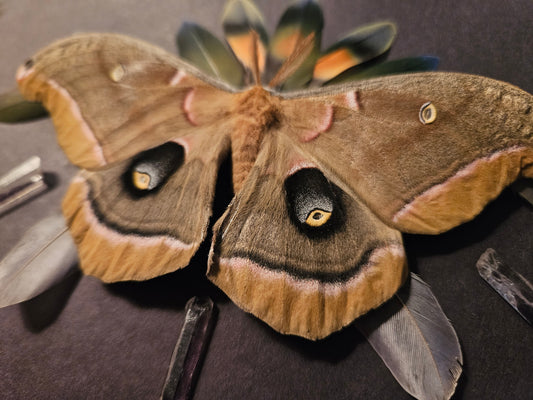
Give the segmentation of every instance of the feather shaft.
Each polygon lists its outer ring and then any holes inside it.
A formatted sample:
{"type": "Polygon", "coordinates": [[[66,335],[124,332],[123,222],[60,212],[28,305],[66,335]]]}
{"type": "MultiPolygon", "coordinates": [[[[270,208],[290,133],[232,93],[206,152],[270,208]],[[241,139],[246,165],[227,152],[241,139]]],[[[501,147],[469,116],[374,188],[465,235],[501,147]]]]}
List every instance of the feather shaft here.
{"type": "Polygon", "coordinates": [[[77,253],[76,248],[68,232],[62,215],[58,214],[45,218],[37,223],[25,233],[19,242],[0,263],[0,308],[28,300],[40,294],[60,281],[77,265],[77,253]]]}

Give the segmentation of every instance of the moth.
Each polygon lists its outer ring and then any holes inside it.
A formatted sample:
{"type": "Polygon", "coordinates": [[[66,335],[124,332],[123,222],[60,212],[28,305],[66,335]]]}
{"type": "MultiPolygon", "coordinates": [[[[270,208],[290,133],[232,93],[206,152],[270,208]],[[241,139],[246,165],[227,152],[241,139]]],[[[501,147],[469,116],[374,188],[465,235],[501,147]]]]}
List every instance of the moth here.
{"type": "MultiPolygon", "coordinates": [[[[281,332],[320,340],[392,297],[408,276],[402,233],[439,234],[473,218],[508,185],[519,177],[533,177],[532,95],[508,84],[482,77],[453,73],[428,72],[386,76],[355,81],[343,74],[355,56],[365,61],[364,52],[353,55],[343,42],[321,55],[319,51],[318,17],[300,20],[290,14],[281,21],[271,43],[250,2],[232,1],[224,18],[227,41],[232,51],[218,45],[203,31],[187,30],[205,46],[222,55],[192,64],[142,41],[117,34],[84,34],[61,40],[40,51],[16,71],[19,88],[27,99],[42,102],[52,115],[60,144],[71,161],[81,168],[63,200],[63,213],[78,249],[82,271],[106,281],[145,280],[185,267],[207,234],[218,170],[225,158],[231,157],[234,198],[214,226],[207,276],[239,306],[281,332]]],[[[187,52],[187,40],[181,47],[187,52]]]]}

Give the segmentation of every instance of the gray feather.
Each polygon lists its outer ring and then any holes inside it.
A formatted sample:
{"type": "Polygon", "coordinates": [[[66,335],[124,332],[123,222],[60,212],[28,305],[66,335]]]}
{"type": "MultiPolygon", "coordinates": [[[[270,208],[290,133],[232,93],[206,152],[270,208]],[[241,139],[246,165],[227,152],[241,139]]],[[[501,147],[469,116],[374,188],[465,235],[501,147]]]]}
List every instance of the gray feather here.
{"type": "Polygon", "coordinates": [[[356,325],[365,336],[399,383],[408,393],[418,399],[449,399],[453,394],[462,370],[462,354],[457,336],[451,324],[445,315],[428,285],[415,275],[411,273],[411,279],[392,299],[377,310],[356,321],[356,325]]]}
{"type": "Polygon", "coordinates": [[[77,262],[77,253],[76,248],[68,232],[62,215],[53,215],[40,221],[27,231],[18,243],[0,263],[0,308],[28,300],[40,294],[60,281],[68,274],[75,269],[77,262]]]}

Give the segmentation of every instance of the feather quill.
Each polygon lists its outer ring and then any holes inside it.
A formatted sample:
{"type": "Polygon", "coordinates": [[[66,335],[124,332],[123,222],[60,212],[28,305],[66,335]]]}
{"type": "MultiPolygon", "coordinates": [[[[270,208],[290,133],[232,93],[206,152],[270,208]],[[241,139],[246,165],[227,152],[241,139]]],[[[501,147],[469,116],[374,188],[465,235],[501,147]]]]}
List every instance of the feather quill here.
{"type": "Polygon", "coordinates": [[[458,339],[454,330],[428,285],[415,275],[411,273],[411,279],[392,299],[377,310],[357,320],[355,324],[364,335],[400,384],[408,393],[418,399],[449,399],[453,394],[462,370],[462,355],[458,339]]]}
{"type": "Polygon", "coordinates": [[[59,282],[75,268],[78,261],[76,247],[67,229],[62,215],[58,214],[43,219],[28,230],[17,244],[0,263],[0,308],[28,300],[40,294],[59,282]]]}

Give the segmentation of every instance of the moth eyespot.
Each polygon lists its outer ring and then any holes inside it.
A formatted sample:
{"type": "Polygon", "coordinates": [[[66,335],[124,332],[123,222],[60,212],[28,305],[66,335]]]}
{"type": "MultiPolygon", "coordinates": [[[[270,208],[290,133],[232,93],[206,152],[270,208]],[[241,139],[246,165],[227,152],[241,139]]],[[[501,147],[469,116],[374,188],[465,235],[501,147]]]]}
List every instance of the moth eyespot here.
{"type": "Polygon", "coordinates": [[[150,186],[150,181],[151,179],[149,174],[133,170],[132,177],[133,184],[137,189],[142,190],[148,190],[150,186]]]}
{"type": "Polygon", "coordinates": [[[110,69],[109,75],[110,79],[115,82],[119,82],[123,77],[125,73],[125,70],[123,66],[119,64],[120,65],[116,65],[111,71],[110,69]]]}
{"type": "Polygon", "coordinates": [[[313,227],[318,227],[323,225],[328,221],[332,214],[331,212],[323,211],[325,210],[315,209],[309,215],[306,220],[306,224],[313,227]]]}
{"type": "Polygon", "coordinates": [[[180,145],[174,142],[169,142],[141,153],[135,157],[123,175],[123,182],[126,190],[134,197],[143,197],[151,193],[155,193],[163,187],[172,174],[174,174],[183,163],[184,159],[184,148],[180,145]]]}
{"type": "Polygon", "coordinates": [[[422,105],[419,112],[419,118],[422,124],[430,124],[432,123],[436,120],[437,116],[437,110],[434,104],[430,103],[432,102],[427,102],[422,105]]]}
{"type": "Polygon", "coordinates": [[[24,64],[24,66],[27,70],[28,69],[32,68],[34,64],[34,60],[30,58],[31,59],[26,60],[24,64]]]}
{"type": "Polygon", "coordinates": [[[314,239],[322,239],[327,237],[343,228],[345,214],[342,199],[342,191],[335,185],[326,179],[320,170],[313,168],[302,168],[286,178],[284,185],[289,216],[292,223],[297,229],[308,237],[314,239]]]}

